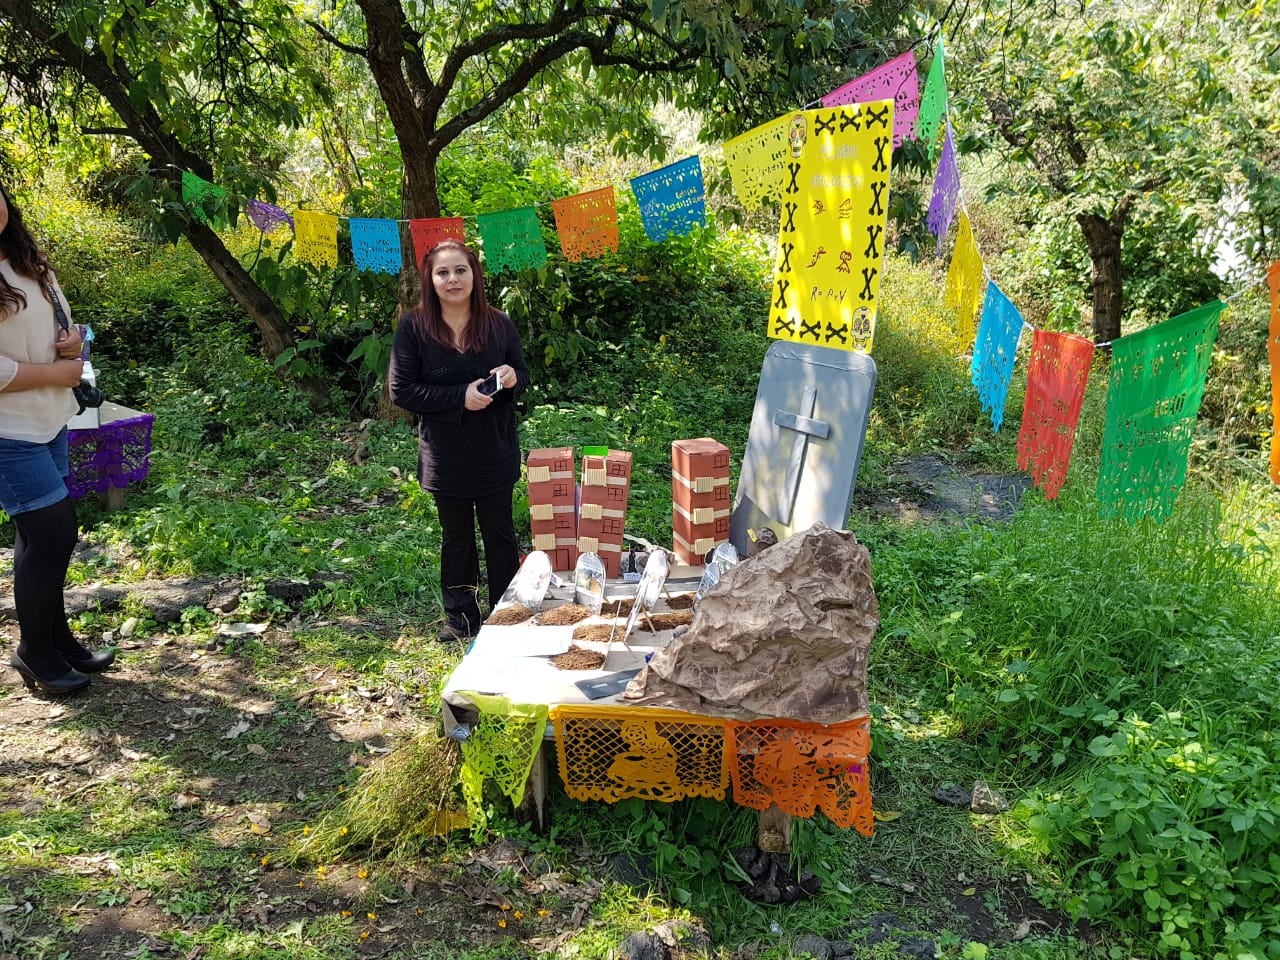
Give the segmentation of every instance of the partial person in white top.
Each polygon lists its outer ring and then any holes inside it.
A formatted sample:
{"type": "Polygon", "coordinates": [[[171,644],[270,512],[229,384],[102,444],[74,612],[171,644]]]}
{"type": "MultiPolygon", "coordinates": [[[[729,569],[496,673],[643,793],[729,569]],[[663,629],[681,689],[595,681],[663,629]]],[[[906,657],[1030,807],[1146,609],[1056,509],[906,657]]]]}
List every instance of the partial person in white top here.
{"type": "Polygon", "coordinates": [[[49,291],[62,300],[47,257],[26,227],[21,214],[0,185],[0,506],[14,523],[13,592],[21,638],[9,661],[29,689],[58,697],[89,687],[89,674],[106,669],[114,661],[115,651],[90,652],[74,637],[67,622],[63,592],[67,568],[79,532],[74,505],[67,495],[68,446],[66,424],[78,406],[72,392],[82,378],[81,337],[75,325],[64,331],[57,322],[49,291]]]}
{"type": "MultiPolygon", "coordinates": [[[[72,325],[69,333],[60,329],[43,282],[18,273],[7,257],[0,261],[0,279],[27,302],[26,308],[6,316],[0,323],[0,437],[45,443],[55,437],[77,411],[77,404],[70,388],[78,384],[83,372],[83,363],[79,358],[82,345],[78,328],[72,325]]],[[[67,301],[51,272],[45,274],[51,281],[69,316],[67,301]]]]}

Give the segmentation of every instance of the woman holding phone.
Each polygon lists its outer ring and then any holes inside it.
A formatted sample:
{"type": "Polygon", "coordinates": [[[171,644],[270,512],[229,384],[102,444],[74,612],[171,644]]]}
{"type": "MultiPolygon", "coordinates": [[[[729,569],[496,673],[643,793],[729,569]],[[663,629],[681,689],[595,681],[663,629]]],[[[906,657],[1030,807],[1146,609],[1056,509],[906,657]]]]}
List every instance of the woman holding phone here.
{"type": "Polygon", "coordinates": [[[80,691],[91,684],[88,674],[106,669],[114,661],[114,651],[90,652],[77,641],[68,626],[63,595],[65,577],[78,534],[76,513],[65,483],[68,467],[67,422],[78,406],[72,392],[82,378],[81,337],[75,324],[63,331],[56,320],[54,297],[67,310],[48,260],[25,225],[21,212],[0,188],[0,506],[15,524],[13,590],[21,640],[9,661],[28,687],[56,697],[80,691]]]}
{"type": "Polygon", "coordinates": [[[487,303],[478,257],[460,241],[444,240],[431,249],[421,265],[422,302],[399,320],[391,354],[388,385],[394,403],[416,415],[419,444],[418,480],[422,488],[434,495],[442,532],[440,575],[445,624],[440,633],[442,640],[474,637],[481,624],[476,524],[484,545],[490,606],[499,600],[519,567],[518,549],[512,514],[512,492],[520,472],[521,453],[514,404],[530,383],[518,332],[508,316],[487,303]]]}

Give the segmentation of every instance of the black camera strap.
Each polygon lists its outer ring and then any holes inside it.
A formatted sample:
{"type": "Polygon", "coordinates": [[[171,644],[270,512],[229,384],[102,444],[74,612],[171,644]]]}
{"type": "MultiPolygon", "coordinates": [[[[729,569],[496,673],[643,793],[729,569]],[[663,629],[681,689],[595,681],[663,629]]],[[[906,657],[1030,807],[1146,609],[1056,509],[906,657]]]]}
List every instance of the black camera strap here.
{"type": "MultiPolygon", "coordinates": [[[[72,391],[80,408],[76,414],[83,413],[86,407],[100,407],[103,401],[103,393],[85,379],[81,379],[80,384],[72,391]]],[[[61,329],[69,333],[69,321],[58,297],[52,279],[46,279],[46,288],[55,313],[56,319],[61,329]]]]}
{"type": "Polygon", "coordinates": [[[56,320],[63,331],[69,332],[69,322],[60,300],[57,294],[56,289],[51,279],[46,279],[46,288],[55,313],[56,320]]]}

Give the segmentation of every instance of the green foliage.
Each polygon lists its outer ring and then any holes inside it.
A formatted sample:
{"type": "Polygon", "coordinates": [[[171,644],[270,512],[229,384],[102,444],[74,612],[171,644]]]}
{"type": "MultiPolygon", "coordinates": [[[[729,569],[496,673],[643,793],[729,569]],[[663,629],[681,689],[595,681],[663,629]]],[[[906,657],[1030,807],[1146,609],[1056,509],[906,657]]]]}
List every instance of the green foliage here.
{"type": "Polygon", "coordinates": [[[962,446],[985,418],[970,380],[967,347],[955,331],[952,311],[942,305],[943,278],[927,267],[915,265],[906,256],[889,256],[885,268],[886,278],[878,316],[873,357],[878,371],[867,447],[878,447],[885,456],[894,456],[903,449],[917,449],[933,445],[951,447],[962,446]]]}
{"type": "MultiPolygon", "coordinates": [[[[1034,241],[1014,254],[1015,271],[1056,327],[1074,326],[1074,301],[1084,293],[1087,256],[1077,230],[1095,217],[1107,227],[1096,231],[1093,270],[1101,292],[1117,292],[1122,279],[1129,319],[1142,327],[1203,303],[1218,291],[1204,237],[1217,225],[1223,198],[1255,193],[1262,208],[1271,209],[1257,188],[1271,179],[1258,168],[1256,135],[1267,123],[1266,101],[1276,87],[1274,4],[1219,8],[1217,16],[1203,14],[1201,5],[1083,3],[1042,9],[998,1],[985,5],[956,41],[980,65],[951,103],[979,141],[1001,144],[1001,164],[986,172],[990,193],[1008,193],[1023,199],[1034,241]],[[1105,262],[1108,255],[1124,256],[1119,275],[1105,262]]],[[[1251,215],[1238,222],[1257,251],[1269,242],[1251,215]]],[[[1121,317],[1094,317],[1101,331],[1119,333],[1121,317]]]]}
{"type": "MultiPolygon", "coordinates": [[[[754,812],[706,799],[692,799],[669,804],[646,803],[635,797],[612,804],[575,805],[565,830],[581,835],[600,849],[630,860],[630,870],[643,874],[651,872],[657,886],[677,904],[717,904],[725,901],[728,886],[742,873],[730,857],[732,851],[752,843],[757,816],[754,812]]],[[[717,921],[727,921],[729,917],[712,917],[717,921]]]]}
{"type": "Polygon", "coordinates": [[[1274,750],[1280,621],[1272,600],[1280,591],[1273,529],[1187,493],[1175,517],[1162,526],[1106,523],[1095,516],[1087,494],[1069,482],[1058,505],[1029,500],[1008,527],[907,530],[882,543],[869,535],[882,613],[881,673],[892,686],[923,690],[922,707],[947,711],[990,771],[1033,790],[1022,812],[1043,850],[1070,868],[1075,887],[1065,899],[1087,917],[1111,916],[1136,933],[1157,939],[1160,950],[1190,956],[1235,956],[1247,946],[1266,956],[1276,859],[1275,797],[1263,772],[1274,750]]]}
{"type": "Polygon", "coordinates": [[[147,236],[144,225],[106,211],[81,198],[76,189],[58,177],[49,176],[32,193],[27,216],[37,227],[70,303],[75,321],[91,325],[95,336],[91,359],[104,371],[103,383],[111,379],[111,399],[130,405],[140,399],[142,386],[139,368],[168,363],[181,345],[211,336],[211,331],[232,324],[243,326],[242,314],[190,248],[162,244],[147,236]]]}
{"type": "MultiPolygon", "coordinates": [[[[1218,297],[1222,285],[1211,269],[1214,251],[1207,246],[1205,220],[1195,208],[1175,209],[1160,205],[1158,197],[1129,220],[1122,249],[1123,290],[1128,318],[1125,331],[1145,328],[1218,297]]],[[[1023,236],[1019,243],[1002,252],[995,266],[1002,284],[1017,291],[1028,321],[1053,329],[1078,332],[1091,294],[1091,266],[1083,235],[1069,215],[1069,204],[1058,202],[1028,204],[1026,197],[997,198],[997,206],[1016,205],[1014,212],[1020,223],[1008,225],[1023,236]]]]}
{"type": "Polygon", "coordinates": [[[1261,736],[1241,741],[1235,724],[1218,720],[1199,704],[1187,704],[1198,713],[1157,712],[1149,722],[1136,714],[1120,718],[1111,713],[1088,748],[1101,761],[1068,793],[1026,802],[1019,812],[1032,834],[1055,848],[1068,844],[1097,852],[1071,868],[1080,885],[1081,908],[1090,915],[1122,917],[1122,926],[1136,933],[1154,933],[1161,953],[1197,957],[1273,956],[1280,926],[1274,907],[1280,892],[1275,864],[1280,861],[1280,801],[1269,782],[1276,745],[1271,730],[1258,730],[1261,736]]]}

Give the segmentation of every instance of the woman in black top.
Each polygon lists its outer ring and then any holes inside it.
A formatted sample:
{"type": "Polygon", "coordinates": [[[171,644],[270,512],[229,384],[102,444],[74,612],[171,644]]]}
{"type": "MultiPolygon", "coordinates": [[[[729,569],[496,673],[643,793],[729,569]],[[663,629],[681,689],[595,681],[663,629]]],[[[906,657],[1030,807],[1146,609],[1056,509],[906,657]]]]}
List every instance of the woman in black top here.
{"type": "Polygon", "coordinates": [[[399,319],[388,370],[390,394],[395,404],[417,415],[420,486],[434,495],[442,530],[441,589],[446,621],[441,638],[473,637],[480,629],[479,574],[475,532],[477,519],[485,551],[490,605],[498,601],[518,569],[518,551],[512,515],[512,491],[519,477],[521,457],[514,402],[528,386],[529,376],[516,327],[506,314],[487,304],[479,259],[459,241],[443,240],[428,253],[420,269],[424,296],[419,306],[399,319]]]}

